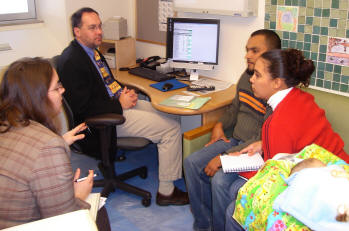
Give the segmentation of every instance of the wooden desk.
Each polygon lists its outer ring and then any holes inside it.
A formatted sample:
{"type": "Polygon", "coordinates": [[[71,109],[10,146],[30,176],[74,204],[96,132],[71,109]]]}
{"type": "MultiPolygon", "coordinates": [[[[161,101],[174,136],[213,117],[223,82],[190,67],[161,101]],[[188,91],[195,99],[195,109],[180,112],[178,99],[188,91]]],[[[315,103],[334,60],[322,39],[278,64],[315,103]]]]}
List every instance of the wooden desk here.
{"type": "MultiPolygon", "coordinates": [[[[126,71],[119,71],[113,70],[113,73],[117,80],[126,85],[132,86],[137,88],[147,95],[148,95],[151,100],[152,106],[158,110],[168,113],[182,115],[195,115],[202,114],[202,125],[206,124],[210,122],[214,122],[218,120],[218,119],[224,111],[224,107],[230,104],[235,95],[235,84],[225,90],[204,95],[213,97],[204,106],[197,110],[179,108],[160,105],[160,102],[169,97],[176,94],[183,94],[182,92],[185,88],[178,89],[167,92],[162,92],[148,85],[156,82],[130,74],[126,71]]],[[[181,82],[189,84],[186,80],[181,82]]]]}

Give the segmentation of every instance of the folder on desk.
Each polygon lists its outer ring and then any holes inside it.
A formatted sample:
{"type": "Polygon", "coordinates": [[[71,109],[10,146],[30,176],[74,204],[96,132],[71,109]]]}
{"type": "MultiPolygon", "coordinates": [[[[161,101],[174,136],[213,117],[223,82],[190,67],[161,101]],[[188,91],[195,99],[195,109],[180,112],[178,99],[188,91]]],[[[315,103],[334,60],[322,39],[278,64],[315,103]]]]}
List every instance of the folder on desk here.
{"type": "Polygon", "coordinates": [[[150,84],[150,86],[164,92],[166,92],[166,90],[164,90],[162,89],[165,84],[168,83],[170,83],[174,86],[171,89],[167,90],[168,91],[169,91],[181,88],[187,87],[188,85],[181,82],[175,79],[169,79],[171,80],[162,81],[154,84],[150,84]]]}

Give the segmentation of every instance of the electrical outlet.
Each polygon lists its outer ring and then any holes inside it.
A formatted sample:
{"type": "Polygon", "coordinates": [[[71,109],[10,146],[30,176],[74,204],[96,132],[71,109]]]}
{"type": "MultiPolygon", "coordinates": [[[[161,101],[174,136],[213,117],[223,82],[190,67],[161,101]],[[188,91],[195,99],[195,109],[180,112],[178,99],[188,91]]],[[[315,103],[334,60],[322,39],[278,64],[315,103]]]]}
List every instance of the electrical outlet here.
{"type": "Polygon", "coordinates": [[[0,43],[0,51],[5,51],[12,50],[12,47],[8,44],[10,43],[0,43]]]}

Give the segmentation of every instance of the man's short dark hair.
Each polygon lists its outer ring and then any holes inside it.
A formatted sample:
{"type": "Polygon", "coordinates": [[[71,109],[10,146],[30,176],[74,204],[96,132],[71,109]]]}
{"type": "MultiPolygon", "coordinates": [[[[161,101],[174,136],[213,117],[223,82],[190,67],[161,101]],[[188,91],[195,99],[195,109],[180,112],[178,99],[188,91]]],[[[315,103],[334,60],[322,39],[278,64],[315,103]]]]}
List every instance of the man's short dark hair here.
{"type": "Polygon", "coordinates": [[[261,29],[252,33],[250,37],[252,37],[258,35],[263,35],[265,38],[265,40],[269,49],[281,49],[281,42],[280,38],[277,33],[271,30],[265,29],[261,29]]]}
{"type": "Polygon", "coordinates": [[[83,13],[97,13],[95,14],[99,15],[98,12],[93,9],[88,7],[84,7],[75,12],[71,17],[71,21],[72,31],[75,38],[74,28],[77,27],[81,28],[81,22],[83,13]]]}

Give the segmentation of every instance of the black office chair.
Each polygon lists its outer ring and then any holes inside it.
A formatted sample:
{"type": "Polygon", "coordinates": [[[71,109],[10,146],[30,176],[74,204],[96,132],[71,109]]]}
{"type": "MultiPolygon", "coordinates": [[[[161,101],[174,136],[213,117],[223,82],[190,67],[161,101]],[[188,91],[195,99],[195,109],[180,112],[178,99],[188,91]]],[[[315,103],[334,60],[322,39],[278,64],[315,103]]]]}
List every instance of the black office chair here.
{"type": "MultiPolygon", "coordinates": [[[[103,187],[101,195],[106,197],[117,188],[137,195],[142,197],[142,204],[147,208],[151,203],[151,193],[139,188],[123,182],[125,180],[138,175],[143,179],[147,178],[147,167],[143,166],[119,175],[116,174],[114,163],[116,153],[118,148],[125,150],[135,150],[142,149],[150,143],[148,139],[140,137],[117,137],[116,126],[124,123],[125,119],[122,115],[110,113],[89,117],[85,121],[88,126],[96,128],[99,132],[100,144],[101,162],[97,165],[105,179],[94,181],[94,187],[103,187]]],[[[69,130],[75,127],[74,122],[74,117],[71,108],[67,102],[63,97],[63,107],[67,118],[69,130]]],[[[80,147],[76,144],[72,144],[72,149],[77,152],[82,152],[80,147]]]]}
{"type": "MultiPolygon", "coordinates": [[[[144,166],[138,168],[119,175],[116,174],[114,163],[116,154],[118,148],[122,150],[140,150],[152,142],[147,139],[140,137],[117,137],[116,126],[124,123],[125,119],[122,115],[110,113],[94,116],[86,119],[86,124],[97,129],[99,134],[100,142],[100,155],[101,161],[98,165],[98,167],[102,173],[104,179],[94,181],[94,187],[103,187],[101,195],[106,197],[117,188],[137,195],[142,197],[142,204],[147,208],[151,203],[151,193],[139,188],[123,182],[123,181],[138,175],[143,179],[147,178],[147,168],[144,166]]],[[[67,119],[69,130],[75,127],[73,113],[67,101],[63,97],[63,106],[67,119]]],[[[75,142],[71,147],[74,151],[83,154],[82,150],[75,142]]],[[[56,67],[59,56],[58,55],[51,58],[51,62],[54,67],[56,67]]],[[[118,157],[119,160],[125,157],[118,157]]]]}

